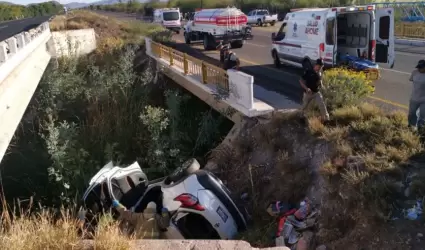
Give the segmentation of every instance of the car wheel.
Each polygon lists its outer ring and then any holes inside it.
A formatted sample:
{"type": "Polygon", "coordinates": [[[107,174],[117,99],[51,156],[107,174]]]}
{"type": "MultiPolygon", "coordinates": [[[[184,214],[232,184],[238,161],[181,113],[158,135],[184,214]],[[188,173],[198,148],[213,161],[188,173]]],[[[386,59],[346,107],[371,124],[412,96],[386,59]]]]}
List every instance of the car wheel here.
{"type": "Polygon", "coordinates": [[[275,24],[275,21],[273,21],[269,24],[272,26],[276,25],[275,24]]]}
{"type": "Polygon", "coordinates": [[[180,31],[176,31],[176,34],[180,34],[180,31]]]}
{"type": "Polygon", "coordinates": [[[196,159],[192,158],[184,162],[181,167],[179,167],[172,172],[168,177],[170,181],[175,182],[176,182],[185,177],[192,174],[198,170],[200,169],[200,165],[198,161],[196,159]]]}

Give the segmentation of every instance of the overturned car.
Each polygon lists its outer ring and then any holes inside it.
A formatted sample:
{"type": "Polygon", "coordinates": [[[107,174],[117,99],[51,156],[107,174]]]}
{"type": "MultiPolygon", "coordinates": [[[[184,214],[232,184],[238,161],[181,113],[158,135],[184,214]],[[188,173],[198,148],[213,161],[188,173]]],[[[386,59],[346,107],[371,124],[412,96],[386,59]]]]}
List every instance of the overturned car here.
{"type": "Polygon", "coordinates": [[[94,222],[94,218],[105,211],[112,210],[113,214],[118,217],[112,206],[113,200],[117,201],[130,210],[136,213],[142,213],[150,203],[155,202],[157,214],[168,212],[166,227],[161,228],[162,238],[175,239],[233,239],[237,233],[245,230],[247,226],[247,220],[243,209],[239,209],[230,196],[230,192],[218,178],[212,173],[201,169],[196,159],[190,159],[168,176],[150,182],[137,162],[125,167],[114,166],[112,162],[104,166],[91,180],[82,200],[85,211],[85,221],[94,222]]]}

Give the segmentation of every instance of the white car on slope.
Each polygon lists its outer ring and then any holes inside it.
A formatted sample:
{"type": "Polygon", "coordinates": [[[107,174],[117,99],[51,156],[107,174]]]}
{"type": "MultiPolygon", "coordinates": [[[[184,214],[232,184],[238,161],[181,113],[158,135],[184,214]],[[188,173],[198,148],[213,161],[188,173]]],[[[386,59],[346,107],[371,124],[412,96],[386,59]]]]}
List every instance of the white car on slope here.
{"type": "Polygon", "coordinates": [[[88,218],[110,208],[114,199],[119,200],[121,204],[135,212],[143,212],[149,202],[156,202],[158,214],[162,212],[164,207],[169,211],[170,221],[168,228],[162,228],[164,232],[164,237],[171,239],[233,239],[238,232],[245,230],[247,225],[246,218],[230,196],[230,192],[216,176],[208,171],[200,170],[200,164],[194,159],[190,159],[168,176],[154,181],[149,181],[137,162],[125,167],[114,166],[111,162],[104,166],[91,180],[83,198],[84,207],[89,211],[88,218]]]}

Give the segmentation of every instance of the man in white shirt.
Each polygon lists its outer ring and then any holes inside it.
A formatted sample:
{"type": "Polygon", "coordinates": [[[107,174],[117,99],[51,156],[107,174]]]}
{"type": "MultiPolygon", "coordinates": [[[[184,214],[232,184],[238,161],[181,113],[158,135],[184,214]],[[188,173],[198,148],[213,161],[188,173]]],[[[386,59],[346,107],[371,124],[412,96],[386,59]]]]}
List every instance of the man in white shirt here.
{"type": "Polygon", "coordinates": [[[425,124],[425,60],[420,60],[417,65],[415,70],[411,74],[409,80],[413,83],[411,96],[410,98],[408,116],[408,125],[412,127],[417,128],[415,127],[422,128],[425,124]],[[419,108],[419,119],[417,114],[419,108]]]}

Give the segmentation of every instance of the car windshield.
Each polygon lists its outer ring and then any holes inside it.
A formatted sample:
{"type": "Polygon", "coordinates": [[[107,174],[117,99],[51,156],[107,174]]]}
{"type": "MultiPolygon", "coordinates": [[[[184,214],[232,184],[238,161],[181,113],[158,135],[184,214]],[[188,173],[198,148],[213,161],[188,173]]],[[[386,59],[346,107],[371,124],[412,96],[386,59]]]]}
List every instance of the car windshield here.
{"type": "Polygon", "coordinates": [[[268,13],[268,11],[257,11],[257,15],[267,15],[268,13]]]}
{"type": "Polygon", "coordinates": [[[171,21],[178,20],[180,19],[179,12],[164,12],[163,15],[163,19],[166,21],[171,21]]]}

